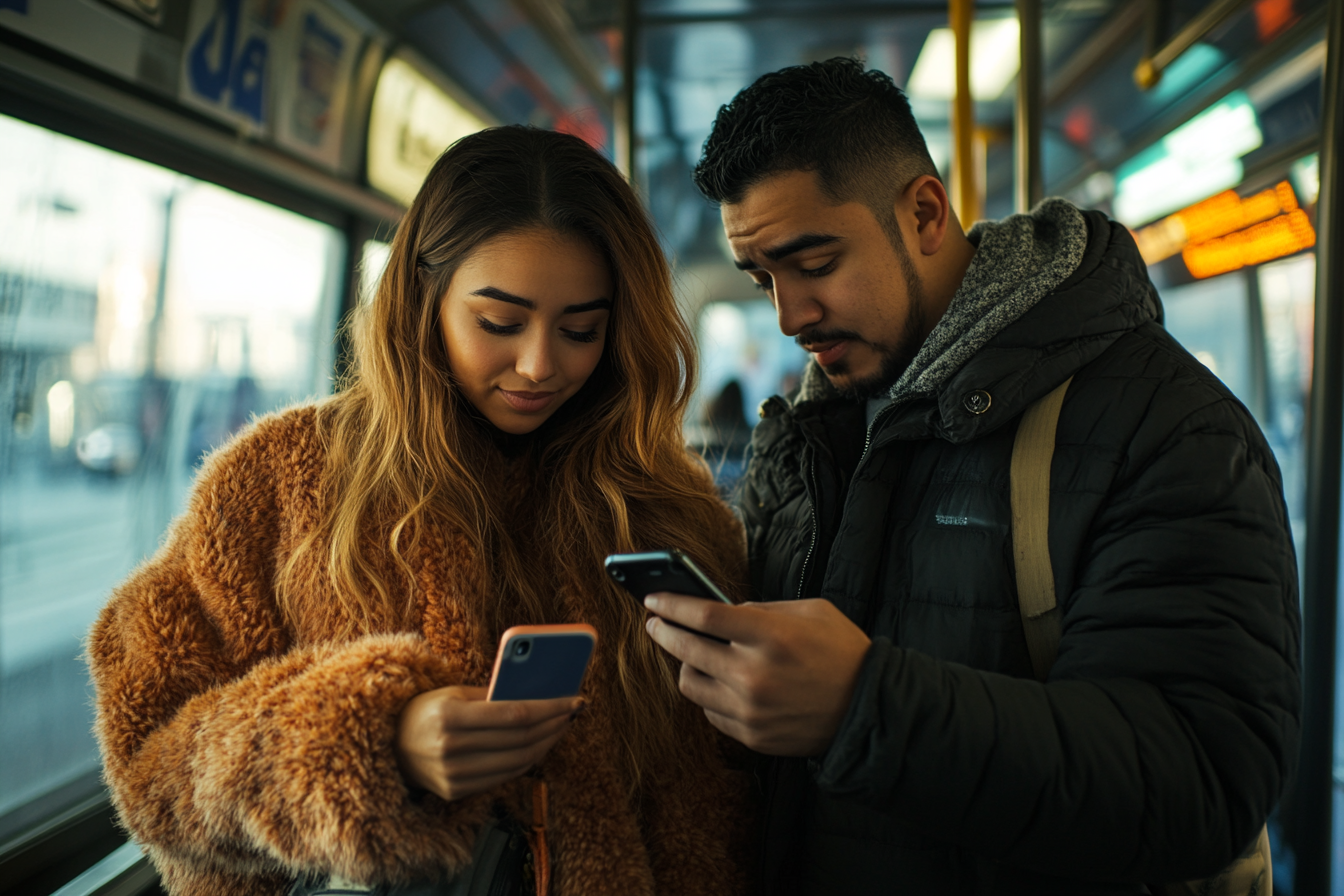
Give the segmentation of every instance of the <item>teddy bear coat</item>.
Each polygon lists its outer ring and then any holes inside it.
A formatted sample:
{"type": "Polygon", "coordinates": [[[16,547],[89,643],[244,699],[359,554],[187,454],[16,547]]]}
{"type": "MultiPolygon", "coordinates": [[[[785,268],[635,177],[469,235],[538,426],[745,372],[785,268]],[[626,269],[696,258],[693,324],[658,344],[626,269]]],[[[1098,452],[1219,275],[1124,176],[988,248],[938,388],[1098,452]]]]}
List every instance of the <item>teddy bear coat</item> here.
{"type": "MultiPolygon", "coordinates": [[[[453,803],[409,788],[398,771],[393,747],[399,711],[414,694],[443,686],[487,684],[495,650],[471,623],[464,598],[476,584],[477,559],[465,536],[429,531],[409,558],[416,580],[413,623],[375,625],[367,636],[341,637],[337,612],[303,614],[305,631],[285,623],[272,586],[277,572],[317,519],[324,455],[317,432],[317,410],[310,405],[261,419],[206,462],[188,506],[158,552],[117,589],[90,634],[89,655],[97,696],[96,730],[114,803],[126,828],[146,849],[171,894],[281,894],[302,872],[335,873],[352,880],[393,881],[454,873],[469,863],[476,834],[497,805],[530,819],[530,789],[526,778],[453,803]]],[[[618,698],[614,651],[600,640],[584,689],[590,703],[539,767],[549,787],[548,829],[555,896],[736,893],[746,886],[740,856],[750,839],[746,775],[733,769],[699,709],[684,701],[678,727],[696,760],[674,776],[647,768],[635,794],[616,758],[622,741],[606,705],[618,698]]],[[[611,592],[558,586],[565,622],[586,622],[585,606],[611,592]]],[[[726,507],[721,522],[726,567],[741,569],[743,538],[738,524],[726,507]]],[[[323,601],[320,584],[303,601],[323,601]]]]}

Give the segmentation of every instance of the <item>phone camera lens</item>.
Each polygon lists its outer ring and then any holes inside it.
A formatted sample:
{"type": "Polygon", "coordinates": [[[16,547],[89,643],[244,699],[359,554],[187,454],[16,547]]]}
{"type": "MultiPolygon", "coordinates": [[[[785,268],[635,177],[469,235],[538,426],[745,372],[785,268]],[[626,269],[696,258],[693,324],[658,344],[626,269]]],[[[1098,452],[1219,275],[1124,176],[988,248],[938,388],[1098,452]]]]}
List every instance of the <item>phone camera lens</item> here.
{"type": "Polygon", "coordinates": [[[531,644],[530,641],[520,641],[515,643],[514,650],[514,655],[520,657],[526,656],[530,651],[531,644]]]}
{"type": "Polygon", "coordinates": [[[614,579],[619,582],[625,581],[625,574],[621,570],[617,569],[611,570],[611,574],[614,579]]]}

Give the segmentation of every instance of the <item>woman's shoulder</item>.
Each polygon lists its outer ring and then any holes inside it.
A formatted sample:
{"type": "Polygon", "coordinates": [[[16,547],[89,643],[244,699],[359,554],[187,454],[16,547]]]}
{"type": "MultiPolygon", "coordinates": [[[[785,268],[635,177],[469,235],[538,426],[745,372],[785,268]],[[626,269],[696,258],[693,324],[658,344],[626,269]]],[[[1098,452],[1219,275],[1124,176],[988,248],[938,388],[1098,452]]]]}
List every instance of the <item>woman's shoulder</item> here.
{"type": "Polygon", "coordinates": [[[223,500],[245,497],[257,499],[264,493],[281,503],[296,491],[301,494],[315,494],[322,474],[325,453],[321,433],[323,420],[338,403],[337,397],[290,406],[256,418],[206,457],[197,478],[196,497],[223,500]]]}

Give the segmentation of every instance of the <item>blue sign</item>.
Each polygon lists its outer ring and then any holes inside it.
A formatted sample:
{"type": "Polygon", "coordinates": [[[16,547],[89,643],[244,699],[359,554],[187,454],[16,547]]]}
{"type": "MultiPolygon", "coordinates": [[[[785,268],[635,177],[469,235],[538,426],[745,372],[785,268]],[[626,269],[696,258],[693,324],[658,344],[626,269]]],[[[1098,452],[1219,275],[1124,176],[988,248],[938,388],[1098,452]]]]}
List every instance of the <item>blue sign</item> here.
{"type": "Polygon", "coordinates": [[[193,10],[193,25],[188,50],[185,57],[184,99],[235,122],[264,127],[267,117],[268,63],[273,32],[274,4],[255,4],[244,0],[212,0],[199,0],[193,10]]]}

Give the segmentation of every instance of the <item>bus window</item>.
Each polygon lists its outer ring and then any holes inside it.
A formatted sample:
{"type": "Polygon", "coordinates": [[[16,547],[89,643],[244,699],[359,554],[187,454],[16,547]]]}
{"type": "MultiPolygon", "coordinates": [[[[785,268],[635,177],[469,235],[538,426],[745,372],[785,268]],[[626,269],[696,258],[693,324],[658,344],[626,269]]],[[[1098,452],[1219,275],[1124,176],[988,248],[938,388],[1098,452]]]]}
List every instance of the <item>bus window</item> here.
{"type": "Polygon", "coordinates": [[[179,512],[202,455],[226,440],[255,415],[330,388],[332,331],[345,258],[339,230],[219,187],[9,118],[0,117],[0,502],[0,818],[21,807],[29,817],[37,801],[83,778],[95,782],[98,759],[91,731],[91,695],[81,654],[84,635],[116,583],[156,548],[170,519],[179,512]]]}

